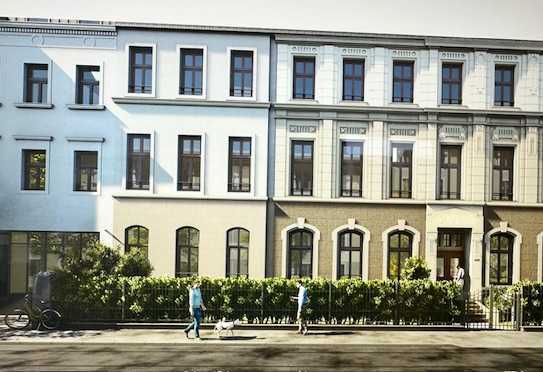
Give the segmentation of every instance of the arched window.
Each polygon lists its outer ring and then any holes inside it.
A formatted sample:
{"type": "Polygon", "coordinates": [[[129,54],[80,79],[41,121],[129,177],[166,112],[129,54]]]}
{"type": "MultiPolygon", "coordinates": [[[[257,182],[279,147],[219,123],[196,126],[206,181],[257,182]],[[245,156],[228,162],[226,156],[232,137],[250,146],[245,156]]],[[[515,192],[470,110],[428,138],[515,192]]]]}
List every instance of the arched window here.
{"type": "Polygon", "coordinates": [[[226,266],[226,276],[228,277],[243,276],[248,277],[248,254],[250,235],[248,230],[241,228],[234,228],[227,231],[226,266]]]}
{"type": "Polygon", "coordinates": [[[176,277],[198,275],[198,259],[199,237],[199,230],[192,227],[182,227],[176,231],[176,260],[175,275],[176,277]]]}
{"type": "Polygon", "coordinates": [[[401,272],[407,259],[412,255],[413,234],[403,231],[397,231],[389,234],[388,241],[388,278],[394,280],[399,280],[401,272]]]}
{"type": "Polygon", "coordinates": [[[134,249],[143,252],[146,257],[148,254],[148,229],[142,226],[131,226],[125,229],[125,252],[129,252],[134,249]]]}
{"type": "Polygon", "coordinates": [[[338,268],[337,272],[338,279],[345,278],[362,278],[362,252],[363,234],[357,231],[345,231],[339,234],[338,246],[338,268]]]}
{"type": "Polygon", "coordinates": [[[287,270],[288,268],[287,278],[306,277],[312,277],[313,267],[312,268],[313,256],[313,233],[307,230],[298,230],[289,231],[288,238],[288,263],[287,270]]]}
{"type": "Polygon", "coordinates": [[[496,233],[491,236],[490,241],[490,264],[489,266],[490,270],[489,274],[490,280],[490,284],[503,285],[512,285],[513,257],[513,246],[514,238],[511,234],[505,233],[496,233]]]}

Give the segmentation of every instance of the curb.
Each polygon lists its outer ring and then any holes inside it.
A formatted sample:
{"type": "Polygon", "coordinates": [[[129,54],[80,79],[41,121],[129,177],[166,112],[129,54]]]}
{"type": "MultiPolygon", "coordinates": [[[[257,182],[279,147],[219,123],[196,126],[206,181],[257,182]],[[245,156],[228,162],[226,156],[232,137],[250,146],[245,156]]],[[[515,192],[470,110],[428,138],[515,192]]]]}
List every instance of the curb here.
{"type": "MultiPolygon", "coordinates": [[[[468,331],[468,329],[462,325],[329,325],[317,324],[313,325],[309,324],[309,328],[314,330],[345,331],[351,330],[356,331],[366,330],[373,331],[468,331]]],[[[162,322],[152,323],[144,323],[134,322],[130,323],[108,322],[75,322],[66,324],[63,328],[68,329],[85,330],[108,329],[151,329],[162,330],[166,329],[179,330],[190,324],[185,322],[171,323],[162,322]]],[[[298,326],[295,324],[241,324],[235,328],[242,330],[296,330],[298,326]]],[[[202,323],[200,329],[214,329],[215,323],[202,323]]]]}

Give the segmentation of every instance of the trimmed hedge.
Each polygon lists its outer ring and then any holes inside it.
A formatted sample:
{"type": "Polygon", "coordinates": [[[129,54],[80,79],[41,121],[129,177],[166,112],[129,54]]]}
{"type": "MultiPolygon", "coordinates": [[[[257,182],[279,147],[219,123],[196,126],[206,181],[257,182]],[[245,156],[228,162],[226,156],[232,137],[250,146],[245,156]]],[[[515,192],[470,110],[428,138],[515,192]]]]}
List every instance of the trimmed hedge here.
{"type": "MultiPolygon", "coordinates": [[[[461,288],[451,282],[435,282],[427,280],[401,281],[370,281],[344,279],[336,281],[319,278],[305,281],[309,297],[307,312],[308,320],[313,323],[347,324],[446,324],[463,322],[464,301],[461,288]]],[[[53,301],[68,321],[161,321],[188,320],[188,289],[195,278],[102,276],[82,279],[72,275],[59,273],[54,281],[53,301]]],[[[253,279],[237,278],[218,279],[198,278],[202,284],[202,293],[207,310],[204,314],[204,321],[213,322],[221,318],[238,319],[251,323],[294,323],[296,314],[296,305],[289,298],[298,294],[294,281],[282,278],[253,279]]]]}

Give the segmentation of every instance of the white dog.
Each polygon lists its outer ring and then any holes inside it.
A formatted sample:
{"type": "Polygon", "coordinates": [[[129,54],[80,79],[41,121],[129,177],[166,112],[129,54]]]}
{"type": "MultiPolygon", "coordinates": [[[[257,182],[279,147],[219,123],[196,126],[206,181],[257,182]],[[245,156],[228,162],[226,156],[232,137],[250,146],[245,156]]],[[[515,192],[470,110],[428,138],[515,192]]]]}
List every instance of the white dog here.
{"type": "Polygon", "coordinates": [[[216,323],[214,330],[215,334],[217,334],[221,339],[223,331],[224,332],[229,333],[233,336],[234,335],[233,331],[234,327],[240,325],[240,323],[239,319],[237,319],[233,321],[227,322],[224,317],[222,320],[216,323]]]}

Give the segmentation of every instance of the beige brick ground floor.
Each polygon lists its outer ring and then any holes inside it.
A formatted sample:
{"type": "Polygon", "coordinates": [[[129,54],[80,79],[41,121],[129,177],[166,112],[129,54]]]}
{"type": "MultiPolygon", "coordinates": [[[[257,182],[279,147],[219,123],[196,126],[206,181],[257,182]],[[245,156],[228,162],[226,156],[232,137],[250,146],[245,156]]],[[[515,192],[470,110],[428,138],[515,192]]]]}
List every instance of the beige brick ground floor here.
{"type": "Polygon", "coordinates": [[[342,258],[342,233],[351,231],[358,232],[361,237],[360,250],[360,276],[365,279],[381,279],[389,277],[394,258],[390,254],[390,246],[395,244],[389,237],[401,231],[411,237],[409,255],[424,257],[431,269],[433,279],[451,279],[459,262],[465,268],[467,288],[474,290],[491,283],[504,284],[521,280],[541,280],[543,261],[543,212],[542,208],[508,207],[440,203],[424,204],[379,204],[278,201],[272,204],[274,219],[271,231],[271,258],[268,263],[274,276],[291,276],[299,260],[290,255],[291,245],[299,244],[294,233],[302,230],[309,231],[311,238],[306,243],[313,250],[311,256],[307,255],[306,264],[311,260],[310,275],[329,278],[339,278],[344,269],[339,267],[349,254],[342,258]]]}

